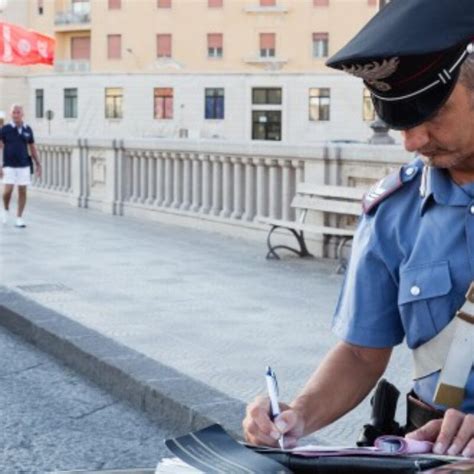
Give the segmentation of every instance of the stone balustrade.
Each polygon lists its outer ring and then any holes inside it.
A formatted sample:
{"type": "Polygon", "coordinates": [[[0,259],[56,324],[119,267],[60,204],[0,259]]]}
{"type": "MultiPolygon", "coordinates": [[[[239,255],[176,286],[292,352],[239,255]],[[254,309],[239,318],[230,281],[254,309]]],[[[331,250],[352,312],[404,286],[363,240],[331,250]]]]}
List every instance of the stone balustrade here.
{"type": "Polygon", "coordinates": [[[244,144],[209,141],[175,140],[65,140],[48,138],[39,141],[38,147],[43,165],[43,177],[34,179],[33,190],[67,200],[76,206],[97,209],[114,214],[157,219],[166,222],[203,227],[205,221],[210,230],[229,230],[234,235],[263,229],[256,221],[261,216],[288,219],[296,218],[290,205],[297,183],[305,180],[317,183],[366,187],[411,158],[398,146],[353,145],[316,145],[296,147],[287,147],[276,144],[244,144]]]}

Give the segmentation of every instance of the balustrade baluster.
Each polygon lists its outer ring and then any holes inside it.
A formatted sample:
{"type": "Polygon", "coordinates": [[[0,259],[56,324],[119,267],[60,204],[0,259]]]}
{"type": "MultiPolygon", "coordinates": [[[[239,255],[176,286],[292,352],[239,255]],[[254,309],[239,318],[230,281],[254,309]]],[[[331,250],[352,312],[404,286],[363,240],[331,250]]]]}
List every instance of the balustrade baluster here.
{"type": "Polygon", "coordinates": [[[269,217],[274,218],[280,218],[280,193],[281,189],[279,177],[279,169],[277,166],[277,160],[273,159],[267,159],[265,162],[269,169],[269,191],[268,195],[269,207],[269,217]]]}
{"type": "Polygon", "coordinates": [[[148,152],[142,152],[139,157],[140,163],[140,179],[139,202],[141,203],[145,203],[147,196],[148,191],[147,186],[147,181],[148,159],[148,152]]]}
{"type": "Polygon", "coordinates": [[[171,153],[166,153],[165,156],[166,157],[165,164],[165,177],[164,181],[165,191],[165,199],[164,204],[163,202],[164,207],[170,207],[173,199],[173,163],[171,153]]]}
{"type": "Polygon", "coordinates": [[[279,165],[282,170],[282,183],[281,187],[282,191],[281,200],[281,218],[285,220],[290,220],[291,205],[291,201],[294,194],[294,189],[292,185],[292,175],[291,162],[288,160],[279,160],[279,165]]]}
{"type": "Polygon", "coordinates": [[[225,156],[226,157],[221,157],[222,167],[222,182],[223,198],[222,209],[219,215],[224,218],[230,218],[232,211],[232,197],[233,193],[232,172],[232,165],[229,157],[225,156]]]}
{"type": "Polygon", "coordinates": [[[211,213],[217,216],[221,213],[222,199],[222,177],[220,157],[215,155],[210,157],[210,160],[212,164],[212,204],[211,213]]]}
{"type": "Polygon", "coordinates": [[[63,148],[60,155],[58,163],[58,177],[57,190],[60,192],[64,192],[65,189],[64,184],[64,164],[65,156],[67,152],[67,148],[63,148]]]}
{"type": "Polygon", "coordinates": [[[164,201],[164,170],[165,162],[162,152],[155,153],[156,161],[155,175],[156,191],[156,197],[154,202],[154,206],[161,206],[164,201]]]}
{"type": "Polygon", "coordinates": [[[243,166],[240,157],[234,157],[230,160],[233,165],[234,178],[233,183],[233,211],[231,215],[232,219],[241,219],[243,214],[244,185],[243,174],[243,166]]]}
{"type": "Polygon", "coordinates": [[[183,194],[182,202],[180,208],[182,210],[187,210],[191,207],[192,185],[192,170],[191,165],[192,167],[191,156],[194,155],[187,154],[183,154],[183,194]]]}
{"type": "Polygon", "coordinates": [[[72,177],[71,177],[72,157],[72,150],[69,150],[67,155],[66,162],[66,188],[68,193],[72,192],[72,188],[71,181],[72,177]]]}
{"type": "Polygon", "coordinates": [[[202,181],[202,168],[203,162],[200,155],[197,153],[193,155],[192,170],[192,202],[190,210],[194,212],[199,212],[201,207],[201,203],[202,187],[201,185],[202,181]]]}
{"type": "Polygon", "coordinates": [[[53,180],[54,162],[54,157],[56,153],[56,149],[55,148],[51,148],[49,153],[48,156],[48,169],[47,188],[51,189],[53,184],[53,180]]]}
{"type": "Polygon", "coordinates": [[[265,159],[261,158],[256,159],[257,167],[257,211],[256,217],[262,217],[267,216],[267,203],[268,189],[266,176],[265,159]]]}
{"type": "Polygon", "coordinates": [[[174,163],[173,170],[173,201],[171,207],[178,209],[180,207],[182,199],[182,154],[177,152],[174,156],[173,165],[174,163]]]}
{"type": "Polygon", "coordinates": [[[138,202],[140,194],[139,186],[140,174],[140,161],[138,153],[134,152],[131,156],[132,162],[132,191],[131,202],[138,202]]]}
{"type": "Polygon", "coordinates": [[[209,155],[201,155],[200,160],[202,164],[202,204],[199,210],[199,212],[203,214],[207,214],[211,211],[212,203],[212,180],[211,176],[212,172],[212,166],[209,155]]]}
{"type": "Polygon", "coordinates": [[[243,157],[242,162],[245,167],[245,204],[244,206],[245,210],[242,216],[242,220],[248,221],[252,221],[255,216],[255,206],[256,198],[255,194],[256,190],[255,181],[255,167],[253,166],[252,159],[248,157],[243,157]]]}
{"type": "Polygon", "coordinates": [[[145,203],[150,206],[154,204],[156,197],[156,183],[155,178],[156,174],[155,170],[156,166],[156,155],[152,152],[148,152],[148,163],[147,174],[148,184],[147,188],[148,192],[147,199],[145,203]]]}

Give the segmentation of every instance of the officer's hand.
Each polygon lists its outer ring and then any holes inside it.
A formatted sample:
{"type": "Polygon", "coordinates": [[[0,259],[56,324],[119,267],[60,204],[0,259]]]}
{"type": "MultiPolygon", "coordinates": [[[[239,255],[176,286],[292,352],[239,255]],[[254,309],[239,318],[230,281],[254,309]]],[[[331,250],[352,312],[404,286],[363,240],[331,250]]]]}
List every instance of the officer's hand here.
{"type": "Polygon", "coordinates": [[[425,440],[435,442],[433,452],[437,454],[460,455],[467,457],[474,457],[474,415],[464,413],[454,409],[448,409],[445,413],[443,419],[430,421],[419,429],[406,435],[407,438],[411,438],[419,440],[425,440]]]}
{"type": "Polygon", "coordinates": [[[40,164],[37,164],[35,168],[35,173],[36,177],[40,178],[42,173],[42,169],[40,164]]]}
{"type": "Polygon", "coordinates": [[[250,443],[260,445],[277,446],[279,437],[284,434],[284,448],[290,448],[295,446],[298,439],[302,437],[304,432],[304,421],[301,415],[296,411],[284,403],[280,403],[281,414],[272,422],[269,415],[270,409],[270,403],[268,397],[257,397],[252,403],[248,405],[245,418],[242,423],[244,431],[245,439],[250,443]]]}

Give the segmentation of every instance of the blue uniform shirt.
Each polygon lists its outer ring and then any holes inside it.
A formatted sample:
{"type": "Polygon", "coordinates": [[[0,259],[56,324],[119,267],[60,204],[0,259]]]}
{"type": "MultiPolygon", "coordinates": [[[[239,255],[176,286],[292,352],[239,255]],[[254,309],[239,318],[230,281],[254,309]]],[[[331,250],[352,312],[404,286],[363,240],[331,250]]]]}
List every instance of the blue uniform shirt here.
{"type": "Polygon", "coordinates": [[[13,124],[7,124],[0,129],[0,140],[4,143],[3,154],[3,167],[26,167],[30,166],[30,162],[28,149],[28,145],[34,143],[34,138],[32,130],[29,126],[25,125],[17,129],[13,124]]]}
{"type": "MultiPolygon", "coordinates": [[[[474,276],[474,183],[463,186],[456,185],[445,170],[433,168],[429,169],[425,196],[421,198],[420,189],[423,164],[420,159],[400,169],[401,187],[388,196],[362,216],[354,239],[351,258],[334,316],[333,329],[338,336],[352,344],[376,348],[390,347],[401,343],[405,337],[409,348],[415,348],[432,338],[446,326],[465,301],[465,295],[474,276]]],[[[415,381],[414,389],[420,398],[431,404],[439,375],[438,371],[415,381]]],[[[474,413],[474,371],[471,370],[462,411],[474,413]]]]}

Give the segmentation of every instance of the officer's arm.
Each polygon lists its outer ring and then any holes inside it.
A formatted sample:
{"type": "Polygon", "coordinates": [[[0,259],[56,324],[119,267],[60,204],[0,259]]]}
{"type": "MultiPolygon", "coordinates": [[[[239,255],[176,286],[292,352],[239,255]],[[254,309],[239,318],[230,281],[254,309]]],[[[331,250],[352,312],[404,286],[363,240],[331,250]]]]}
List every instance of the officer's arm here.
{"type": "Polygon", "coordinates": [[[309,434],[335,421],[360,403],[367,395],[375,385],[385,370],[391,356],[392,348],[375,349],[353,345],[345,342],[340,342],[327,355],[307,383],[300,395],[291,403],[291,407],[299,414],[304,421],[304,434],[309,434]]]}

